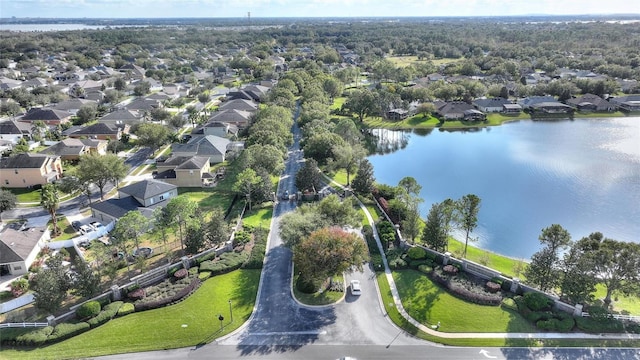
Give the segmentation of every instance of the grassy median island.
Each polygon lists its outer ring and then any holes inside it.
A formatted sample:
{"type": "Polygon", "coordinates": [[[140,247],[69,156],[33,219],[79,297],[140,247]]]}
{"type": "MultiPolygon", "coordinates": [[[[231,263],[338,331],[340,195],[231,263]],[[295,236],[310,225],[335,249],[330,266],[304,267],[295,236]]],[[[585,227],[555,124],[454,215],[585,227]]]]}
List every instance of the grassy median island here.
{"type": "Polygon", "coordinates": [[[66,359],[92,357],[113,354],[177,348],[207,343],[236,329],[248,319],[255,303],[260,275],[260,270],[238,270],[206,280],[196,292],[182,302],[171,306],[135,313],[114,319],[99,327],[62,342],[33,350],[13,349],[3,349],[0,358],[5,359],[66,359]],[[230,322],[229,299],[233,310],[233,322],[230,322]],[[218,318],[221,313],[224,317],[222,330],[218,318]]]}

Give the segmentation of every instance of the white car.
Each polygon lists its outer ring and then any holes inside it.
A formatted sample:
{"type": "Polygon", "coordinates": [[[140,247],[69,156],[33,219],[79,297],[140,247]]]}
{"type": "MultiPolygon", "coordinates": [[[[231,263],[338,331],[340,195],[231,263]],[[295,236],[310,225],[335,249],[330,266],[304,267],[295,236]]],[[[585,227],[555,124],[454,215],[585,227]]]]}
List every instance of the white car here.
{"type": "Polygon", "coordinates": [[[90,225],[81,225],[79,230],[80,234],[82,234],[83,235],[88,233],[94,231],[94,227],[93,229],[90,225]]]}
{"type": "Polygon", "coordinates": [[[350,285],[351,290],[351,294],[357,296],[361,295],[361,288],[360,281],[358,280],[351,280],[350,285]]]}
{"type": "Polygon", "coordinates": [[[100,228],[104,226],[99,222],[95,221],[90,223],[90,226],[94,228],[93,229],[97,231],[100,228]]]}

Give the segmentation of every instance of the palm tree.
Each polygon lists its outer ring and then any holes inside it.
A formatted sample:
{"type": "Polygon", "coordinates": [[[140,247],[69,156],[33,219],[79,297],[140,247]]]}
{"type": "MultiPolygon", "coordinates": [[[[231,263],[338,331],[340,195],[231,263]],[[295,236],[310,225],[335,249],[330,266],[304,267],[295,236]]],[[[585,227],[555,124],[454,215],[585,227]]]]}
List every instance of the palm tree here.
{"type": "Polygon", "coordinates": [[[58,190],[55,184],[47,184],[42,187],[41,192],[41,204],[49,213],[51,215],[53,227],[53,236],[57,236],[59,233],[59,229],[58,229],[56,212],[59,206],[58,190]]]}

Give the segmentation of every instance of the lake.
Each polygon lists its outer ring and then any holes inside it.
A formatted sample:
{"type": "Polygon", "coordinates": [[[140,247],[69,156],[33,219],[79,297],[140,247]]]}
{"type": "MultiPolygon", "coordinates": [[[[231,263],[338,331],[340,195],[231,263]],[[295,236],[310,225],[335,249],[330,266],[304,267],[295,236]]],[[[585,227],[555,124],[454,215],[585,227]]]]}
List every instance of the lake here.
{"type": "MultiPolygon", "coordinates": [[[[480,240],[474,245],[505,255],[527,259],[540,248],[538,238],[543,228],[555,223],[562,225],[577,240],[598,230],[607,237],[623,241],[640,242],[640,121],[638,117],[619,118],[536,121],[526,120],[470,131],[424,131],[420,134],[376,129],[379,149],[386,153],[368,157],[374,167],[377,182],[395,185],[405,176],[412,176],[423,186],[421,197],[425,200],[421,208],[423,219],[434,202],[440,202],[447,198],[457,199],[472,192],[482,198],[478,227],[474,234],[480,240]]],[[[463,239],[458,233],[455,238],[463,239]]]]}

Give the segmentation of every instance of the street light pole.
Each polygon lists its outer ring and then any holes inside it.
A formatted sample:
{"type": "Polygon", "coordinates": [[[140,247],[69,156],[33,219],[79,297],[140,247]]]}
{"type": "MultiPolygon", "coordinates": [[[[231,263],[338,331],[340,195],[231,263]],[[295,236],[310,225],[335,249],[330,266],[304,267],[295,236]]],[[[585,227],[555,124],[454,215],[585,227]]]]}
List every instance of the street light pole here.
{"type": "Polygon", "coordinates": [[[230,322],[233,322],[232,304],[232,301],[230,300],[228,300],[230,313],[230,322]]]}

